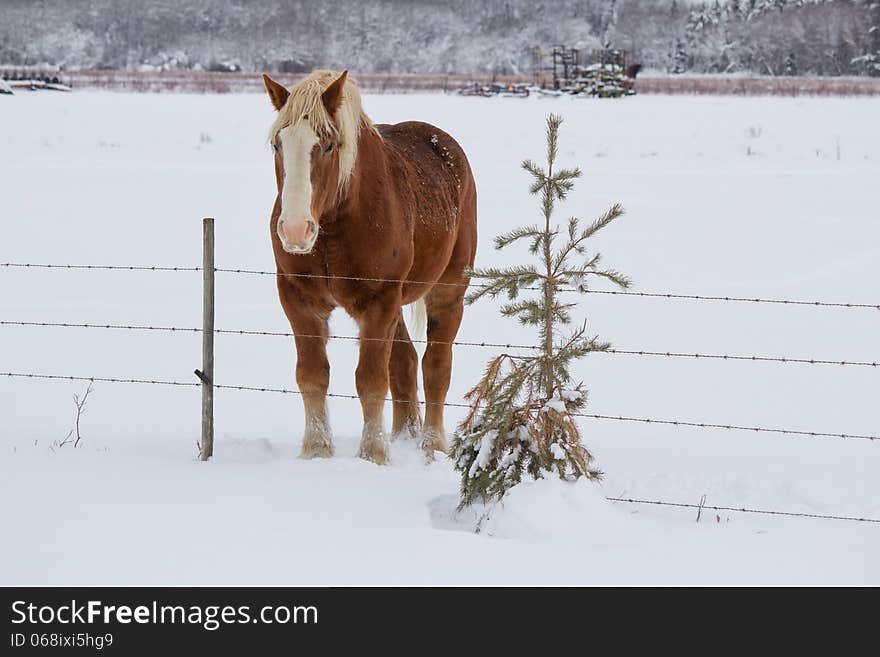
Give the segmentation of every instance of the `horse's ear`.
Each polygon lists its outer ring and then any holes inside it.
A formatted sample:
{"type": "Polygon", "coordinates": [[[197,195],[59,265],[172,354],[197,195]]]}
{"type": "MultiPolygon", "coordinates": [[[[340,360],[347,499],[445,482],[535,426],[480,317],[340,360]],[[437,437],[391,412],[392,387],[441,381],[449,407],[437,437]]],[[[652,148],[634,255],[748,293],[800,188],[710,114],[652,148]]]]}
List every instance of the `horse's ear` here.
{"type": "Polygon", "coordinates": [[[282,85],[271,79],[267,74],[263,74],[262,77],[271,102],[273,106],[276,110],[280,110],[284,105],[289,95],[289,91],[282,85]]]}
{"type": "Polygon", "coordinates": [[[343,99],[343,88],[347,78],[348,71],[344,70],[340,76],[322,93],[322,101],[328,113],[331,117],[335,115],[343,99]]]}

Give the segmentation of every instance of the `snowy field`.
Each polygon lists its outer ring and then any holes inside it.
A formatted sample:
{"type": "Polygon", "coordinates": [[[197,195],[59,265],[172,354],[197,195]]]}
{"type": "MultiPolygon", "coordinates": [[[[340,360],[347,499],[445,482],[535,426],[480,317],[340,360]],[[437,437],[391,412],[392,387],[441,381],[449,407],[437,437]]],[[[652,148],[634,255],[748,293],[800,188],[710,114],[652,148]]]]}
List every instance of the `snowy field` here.
{"type": "MultiPolygon", "coordinates": [[[[394,443],[392,466],[379,467],[355,458],[361,414],[356,400],[330,400],[338,456],[328,461],[297,460],[303,413],[298,396],[217,391],[215,459],[196,461],[200,416],[199,389],[96,383],[82,422],[83,446],[52,448],[74,426],[73,398],[86,384],[1,378],[0,383],[0,584],[759,584],[880,584],[880,524],[736,514],[669,508],[608,503],[602,496],[620,496],[785,511],[880,518],[880,442],[795,437],[584,419],[584,435],[606,477],[601,487],[545,485],[519,491],[474,534],[472,518],[453,515],[459,480],[446,459],[425,467],[414,444],[394,443]]],[[[583,168],[585,176],[558,216],[590,219],[618,200],[629,213],[595,240],[607,263],[632,276],[637,290],[880,303],[880,99],[634,97],[618,101],[474,99],[435,95],[365,96],[364,107],[377,123],[420,118],[455,135],[471,159],[479,191],[480,265],[504,262],[491,245],[493,235],[538,218],[519,161],[543,156],[543,119],[551,111],[564,115],[561,160],[583,168]]],[[[0,261],[195,266],[201,262],[201,216],[217,217],[217,267],[274,268],[266,223],[276,190],[266,134],[273,115],[265,95],[146,95],[80,92],[20,94],[0,100],[0,261]]],[[[693,360],[598,354],[577,370],[591,390],[591,413],[874,435],[880,433],[880,373],[876,368],[693,360]]],[[[877,361],[880,311],[687,301],[591,295],[580,306],[592,330],[619,348],[877,361]]],[[[6,269],[0,269],[0,320],[200,326],[201,274],[6,269]]],[[[200,359],[200,335],[0,326],[0,371],[193,381],[200,359]]],[[[219,335],[217,339],[216,382],[292,388],[295,356],[291,338],[219,335]]],[[[217,327],[288,331],[271,277],[218,274],[217,327]]],[[[466,310],[460,340],[530,342],[535,338],[487,303],[466,310]]],[[[459,402],[493,351],[458,347],[449,401],[459,402]]],[[[354,392],[355,343],[331,340],[332,392],[354,392]]],[[[339,313],[330,326],[335,334],[354,335],[354,323],[339,313]]],[[[461,409],[448,409],[447,429],[452,429],[461,409]]]]}

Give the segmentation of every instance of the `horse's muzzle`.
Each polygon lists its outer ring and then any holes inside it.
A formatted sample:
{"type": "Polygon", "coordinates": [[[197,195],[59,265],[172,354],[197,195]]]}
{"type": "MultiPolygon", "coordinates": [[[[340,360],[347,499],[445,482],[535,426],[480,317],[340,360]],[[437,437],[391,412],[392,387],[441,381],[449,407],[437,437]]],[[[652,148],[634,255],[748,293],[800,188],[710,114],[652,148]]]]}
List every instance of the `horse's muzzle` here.
{"type": "Polygon", "coordinates": [[[277,227],[277,232],[283,248],[286,252],[294,254],[305,254],[311,251],[317,238],[318,232],[318,224],[312,219],[297,221],[286,221],[279,219],[277,227]]]}

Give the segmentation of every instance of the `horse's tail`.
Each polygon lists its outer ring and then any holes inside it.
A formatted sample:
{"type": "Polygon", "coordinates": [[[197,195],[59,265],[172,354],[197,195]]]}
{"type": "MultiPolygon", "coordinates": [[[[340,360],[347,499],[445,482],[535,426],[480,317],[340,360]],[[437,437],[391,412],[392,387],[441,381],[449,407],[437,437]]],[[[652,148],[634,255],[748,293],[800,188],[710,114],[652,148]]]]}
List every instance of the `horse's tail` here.
{"type": "Polygon", "coordinates": [[[410,305],[411,320],[412,326],[411,337],[414,339],[421,339],[426,332],[427,322],[427,314],[425,300],[421,298],[410,305]]]}

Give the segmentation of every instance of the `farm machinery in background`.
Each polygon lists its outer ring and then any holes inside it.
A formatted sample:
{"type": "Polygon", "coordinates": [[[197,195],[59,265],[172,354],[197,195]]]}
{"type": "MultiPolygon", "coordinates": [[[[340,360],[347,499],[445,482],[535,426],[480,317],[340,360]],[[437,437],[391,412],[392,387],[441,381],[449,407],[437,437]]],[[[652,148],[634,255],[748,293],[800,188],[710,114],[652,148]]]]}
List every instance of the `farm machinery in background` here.
{"type": "Polygon", "coordinates": [[[563,46],[555,46],[549,51],[534,50],[534,81],[530,83],[516,81],[500,83],[494,80],[490,83],[473,82],[458,90],[459,95],[487,97],[527,97],[532,93],[555,96],[568,95],[583,97],[615,98],[635,94],[634,81],[642,65],[632,63],[631,51],[607,49],[589,51],[563,46]]]}
{"type": "Polygon", "coordinates": [[[0,69],[0,94],[12,94],[20,90],[34,91],[38,90],[71,91],[71,87],[63,82],[56,72],[52,72],[33,70],[14,70],[0,69]]]}
{"type": "Polygon", "coordinates": [[[555,46],[549,51],[535,51],[535,72],[536,84],[543,93],[612,98],[635,94],[634,81],[642,65],[632,63],[631,51],[611,49],[594,50],[588,53],[582,50],[563,46],[555,46]]]}
{"type": "Polygon", "coordinates": [[[497,96],[506,97],[517,97],[524,98],[530,96],[530,89],[531,85],[520,83],[501,84],[494,82],[487,84],[473,82],[462,88],[457,92],[461,95],[468,96],[491,97],[497,96]]]}

